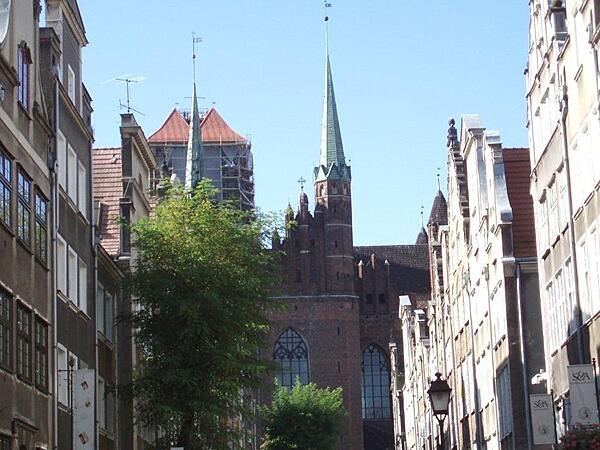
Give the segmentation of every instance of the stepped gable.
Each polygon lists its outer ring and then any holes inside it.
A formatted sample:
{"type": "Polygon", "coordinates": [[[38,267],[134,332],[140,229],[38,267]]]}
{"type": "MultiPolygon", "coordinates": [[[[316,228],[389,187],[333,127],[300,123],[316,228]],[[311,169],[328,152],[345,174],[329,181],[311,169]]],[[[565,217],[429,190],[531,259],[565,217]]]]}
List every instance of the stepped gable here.
{"type": "Polygon", "coordinates": [[[447,202],[442,192],[439,189],[435,197],[427,224],[430,225],[436,224],[439,225],[447,225],[448,221],[447,202]]]}
{"type": "Polygon", "coordinates": [[[211,108],[206,114],[201,122],[202,134],[202,139],[204,143],[211,144],[228,144],[233,143],[244,144],[248,142],[247,139],[236,132],[227,124],[215,108],[211,108]]]}
{"type": "Polygon", "coordinates": [[[174,144],[183,145],[187,144],[189,137],[189,124],[183,116],[180,111],[175,108],[157,131],[148,138],[148,142],[154,144],[174,144]]]}
{"type": "Polygon", "coordinates": [[[371,263],[371,255],[375,255],[377,263],[383,264],[386,259],[390,264],[390,275],[393,283],[395,283],[399,292],[424,292],[428,290],[430,286],[428,250],[428,245],[424,244],[417,245],[402,245],[362,246],[354,247],[355,261],[357,263],[362,260],[366,267],[369,267],[371,263]]]}
{"type": "Polygon", "coordinates": [[[119,203],[123,191],[122,178],[122,169],[121,148],[100,148],[92,150],[93,166],[93,177],[94,199],[101,201],[101,208],[99,221],[100,229],[100,242],[103,248],[112,256],[118,255],[120,246],[120,229],[118,221],[120,216],[119,203]]]}

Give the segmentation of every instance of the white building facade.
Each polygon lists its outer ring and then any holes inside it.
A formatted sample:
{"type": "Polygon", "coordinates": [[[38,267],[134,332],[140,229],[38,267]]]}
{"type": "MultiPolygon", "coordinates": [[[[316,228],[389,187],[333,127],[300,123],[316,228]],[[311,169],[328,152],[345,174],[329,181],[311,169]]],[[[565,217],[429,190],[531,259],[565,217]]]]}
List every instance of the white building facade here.
{"type": "Polygon", "coordinates": [[[530,1],[530,35],[528,65],[526,72],[529,140],[531,151],[531,194],[534,200],[540,285],[542,304],[548,390],[553,389],[561,411],[559,435],[570,423],[570,405],[568,394],[567,365],[598,361],[598,345],[600,341],[600,324],[597,319],[600,311],[600,156],[598,150],[600,143],[598,44],[600,37],[600,0],[555,1],[530,1]]]}

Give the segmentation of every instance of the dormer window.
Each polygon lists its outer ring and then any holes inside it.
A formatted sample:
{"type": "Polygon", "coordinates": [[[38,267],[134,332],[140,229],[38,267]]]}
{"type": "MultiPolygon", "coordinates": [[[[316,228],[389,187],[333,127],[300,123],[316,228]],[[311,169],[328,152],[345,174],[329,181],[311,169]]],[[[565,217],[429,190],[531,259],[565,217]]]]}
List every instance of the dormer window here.
{"type": "Polygon", "coordinates": [[[29,95],[30,73],[30,65],[32,62],[30,50],[24,41],[18,46],[17,59],[17,67],[19,83],[18,90],[18,102],[27,110],[29,110],[30,102],[29,95]]]}

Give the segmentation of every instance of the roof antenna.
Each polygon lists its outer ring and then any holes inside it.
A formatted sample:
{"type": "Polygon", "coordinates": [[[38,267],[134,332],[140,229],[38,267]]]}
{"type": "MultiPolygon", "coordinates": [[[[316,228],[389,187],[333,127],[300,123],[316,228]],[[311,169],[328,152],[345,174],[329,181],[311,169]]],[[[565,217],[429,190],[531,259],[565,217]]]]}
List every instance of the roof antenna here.
{"type": "Polygon", "coordinates": [[[113,80],[126,84],[126,107],[120,100],[119,104],[121,108],[126,108],[128,113],[133,111],[139,114],[144,115],[143,113],[135,109],[130,106],[130,83],[136,83],[144,80],[147,78],[144,76],[140,76],[132,78],[125,77],[127,78],[116,78],[113,80]]]}
{"type": "Polygon", "coordinates": [[[115,82],[118,84],[126,84],[126,104],[123,104],[119,98],[119,109],[127,108],[127,114],[133,111],[141,115],[146,115],[130,106],[130,83],[137,83],[142,81],[146,79],[146,76],[140,76],[132,77],[130,73],[126,73],[109,79],[102,82],[99,84],[105,84],[115,82]]]}

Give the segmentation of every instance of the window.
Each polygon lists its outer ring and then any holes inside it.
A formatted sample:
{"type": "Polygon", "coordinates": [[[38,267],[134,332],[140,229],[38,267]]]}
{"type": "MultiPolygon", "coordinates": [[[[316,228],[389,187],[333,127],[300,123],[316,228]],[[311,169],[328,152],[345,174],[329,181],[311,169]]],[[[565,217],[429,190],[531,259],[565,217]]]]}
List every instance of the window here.
{"type": "Polygon", "coordinates": [[[87,312],[87,267],[85,263],[80,259],[78,261],[78,302],[76,303],[83,312],[87,312]]]}
{"type": "Polygon", "coordinates": [[[47,202],[39,193],[35,193],[35,212],[34,251],[35,253],[42,261],[47,262],[47,202]]]}
{"type": "Polygon", "coordinates": [[[113,296],[100,284],[98,284],[97,293],[97,300],[96,304],[97,308],[96,318],[97,322],[97,328],[106,338],[109,342],[113,340],[113,296]]]}
{"type": "Polygon", "coordinates": [[[391,417],[390,398],[390,376],[389,363],[385,354],[375,345],[371,344],[363,351],[361,368],[362,370],[362,405],[363,419],[386,419],[391,417]]]}
{"type": "Polygon", "coordinates": [[[31,356],[32,324],[31,313],[28,309],[21,305],[17,305],[17,311],[17,375],[24,380],[31,381],[31,356]]]}
{"type": "Polygon", "coordinates": [[[105,401],[106,397],[106,384],[104,378],[98,375],[98,390],[97,394],[98,402],[98,423],[100,428],[106,429],[106,405],[105,401]]]}
{"type": "Polygon", "coordinates": [[[63,238],[59,235],[57,235],[57,289],[63,293],[64,295],[68,295],[67,286],[67,246],[63,238]]]}
{"type": "Polygon", "coordinates": [[[19,81],[18,92],[18,102],[27,110],[29,110],[29,94],[30,72],[31,57],[29,49],[25,43],[21,43],[18,49],[17,62],[18,77],[19,81]]]}
{"type": "Polygon", "coordinates": [[[58,170],[59,184],[66,190],[67,188],[67,166],[68,168],[67,159],[67,147],[66,140],[63,134],[59,130],[58,134],[57,147],[58,170]]]}
{"type": "Polygon", "coordinates": [[[12,439],[10,437],[6,436],[0,436],[0,450],[11,450],[11,443],[12,439]]]}
{"type": "Polygon", "coordinates": [[[104,306],[105,290],[102,284],[98,283],[97,287],[96,312],[96,317],[97,327],[98,331],[104,334],[105,328],[105,310],[104,306]]]}
{"type": "Polygon", "coordinates": [[[77,167],[78,171],[78,195],[77,204],[79,209],[84,216],[87,217],[87,172],[84,166],[81,162],[79,162],[77,167]]]}
{"type": "Polygon", "coordinates": [[[30,222],[31,208],[30,204],[31,188],[31,182],[25,174],[19,169],[18,176],[18,193],[17,216],[17,235],[22,241],[28,245],[30,245],[30,222]]]}
{"type": "Polygon", "coordinates": [[[67,191],[70,198],[75,202],[77,201],[77,157],[75,152],[69,144],[68,149],[68,155],[67,168],[68,172],[67,187],[67,191]]]}
{"type": "Polygon", "coordinates": [[[508,366],[505,366],[500,373],[497,380],[497,386],[499,402],[500,435],[501,440],[502,439],[509,435],[512,431],[512,402],[508,366]]]}
{"type": "Polygon", "coordinates": [[[67,270],[68,276],[68,297],[74,304],[78,303],[77,299],[78,293],[78,270],[77,255],[73,249],[69,247],[68,250],[68,266],[67,270]]]}
{"type": "Polygon", "coordinates": [[[11,312],[12,300],[8,293],[0,289],[0,366],[9,370],[12,368],[11,359],[12,361],[12,355],[11,351],[12,347],[12,316],[11,312]]]}
{"type": "Polygon", "coordinates": [[[69,394],[68,387],[69,383],[68,360],[68,355],[67,351],[64,347],[59,344],[57,348],[58,353],[57,356],[57,362],[58,394],[58,399],[64,406],[69,406],[69,394]]]}
{"type": "Polygon", "coordinates": [[[68,95],[73,102],[74,104],[75,102],[75,74],[71,66],[69,64],[68,66],[67,91],[68,95]]]}
{"type": "Polygon", "coordinates": [[[35,384],[37,388],[43,391],[48,391],[48,379],[47,375],[48,367],[48,326],[40,318],[36,318],[35,323],[35,384]]]}
{"type": "Polygon", "coordinates": [[[12,192],[12,178],[11,161],[5,153],[0,150],[0,220],[10,227],[11,225],[11,214],[12,192]]]}
{"type": "Polygon", "coordinates": [[[287,389],[291,389],[295,383],[297,378],[303,384],[308,384],[309,380],[308,353],[307,345],[299,334],[290,328],[282,333],[275,344],[275,348],[273,354],[273,360],[280,364],[280,368],[276,376],[277,380],[287,389]]]}

